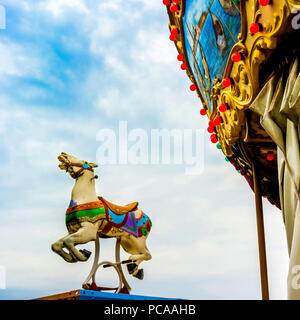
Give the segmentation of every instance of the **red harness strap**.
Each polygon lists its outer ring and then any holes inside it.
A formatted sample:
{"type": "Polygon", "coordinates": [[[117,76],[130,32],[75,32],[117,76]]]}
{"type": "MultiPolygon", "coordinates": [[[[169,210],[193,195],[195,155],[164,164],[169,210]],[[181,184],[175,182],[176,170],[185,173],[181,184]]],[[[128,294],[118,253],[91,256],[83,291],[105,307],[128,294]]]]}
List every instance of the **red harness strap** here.
{"type": "Polygon", "coordinates": [[[64,163],[67,167],[66,171],[70,167],[78,167],[82,168],[80,169],[76,172],[70,175],[75,179],[78,178],[83,171],[84,170],[88,170],[92,172],[94,172],[93,168],[88,164],[85,160],[83,164],[71,162],[68,160],[66,161],[65,159],[61,158],[59,160],[64,163]]]}
{"type": "Polygon", "coordinates": [[[129,213],[128,211],[125,215],[124,213],[124,218],[122,222],[118,224],[115,223],[109,220],[109,210],[107,204],[103,201],[102,200],[103,207],[104,205],[106,218],[107,223],[101,232],[101,233],[106,234],[110,231],[112,227],[119,228],[123,226],[126,222],[128,218],[129,213]]]}
{"type": "Polygon", "coordinates": [[[104,205],[106,216],[107,223],[101,231],[102,234],[106,234],[110,231],[113,226],[111,222],[109,220],[109,214],[107,205],[103,202],[101,203],[104,205]]]}
{"type": "Polygon", "coordinates": [[[107,221],[107,223],[103,229],[101,231],[102,234],[106,234],[110,231],[113,226],[110,221],[107,221]]]}
{"type": "Polygon", "coordinates": [[[91,168],[87,162],[84,162],[84,164],[70,163],[70,166],[80,167],[82,169],[80,169],[75,173],[74,171],[74,176],[77,177],[81,176],[80,175],[85,169],[90,171],[93,172],[94,172],[93,168],[91,168]]]}

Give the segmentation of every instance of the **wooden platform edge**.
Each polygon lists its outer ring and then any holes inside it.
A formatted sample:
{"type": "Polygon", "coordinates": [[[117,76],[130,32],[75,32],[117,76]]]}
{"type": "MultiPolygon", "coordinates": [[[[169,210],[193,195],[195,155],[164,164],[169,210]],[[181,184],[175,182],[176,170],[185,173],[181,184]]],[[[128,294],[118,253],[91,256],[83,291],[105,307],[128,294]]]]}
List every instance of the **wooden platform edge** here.
{"type": "Polygon", "coordinates": [[[76,290],[75,290],[58,294],[56,294],[48,296],[32,299],[33,300],[79,300],[80,294],[80,289],[76,290]]]}

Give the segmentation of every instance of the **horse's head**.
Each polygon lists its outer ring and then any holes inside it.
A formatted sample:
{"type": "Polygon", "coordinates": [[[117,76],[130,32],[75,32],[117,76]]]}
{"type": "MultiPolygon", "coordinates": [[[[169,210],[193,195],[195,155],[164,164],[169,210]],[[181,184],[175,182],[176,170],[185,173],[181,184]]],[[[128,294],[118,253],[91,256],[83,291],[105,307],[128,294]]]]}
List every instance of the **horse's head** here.
{"type": "Polygon", "coordinates": [[[64,152],[63,152],[57,157],[60,162],[58,166],[61,170],[64,170],[69,173],[72,178],[76,179],[80,176],[84,174],[87,170],[93,172],[95,171],[92,169],[98,167],[98,165],[94,163],[79,159],[74,156],[68,154],[64,152]]]}

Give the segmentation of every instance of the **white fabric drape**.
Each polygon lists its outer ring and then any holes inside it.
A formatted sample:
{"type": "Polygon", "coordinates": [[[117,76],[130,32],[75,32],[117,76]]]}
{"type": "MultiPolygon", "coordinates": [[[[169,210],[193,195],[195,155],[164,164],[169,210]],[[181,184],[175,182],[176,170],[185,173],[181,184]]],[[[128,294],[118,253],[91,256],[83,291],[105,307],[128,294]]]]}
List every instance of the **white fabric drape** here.
{"type": "Polygon", "coordinates": [[[250,107],[254,111],[260,115],[261,124],[265,130],[270,136],[277,146],[278,175],[280,199],[281,205],[286,231],[288,247],[290,259],[287,283],[288,293],[288,299],[296,299],[300,300],[300,198],[299,194],[300,188],[300,150],[299,146],[300,130],[300,79],[298,58],[296,58],[289,68],[288,68],[279,75],[273,74],[265,85],[250,107]]]}

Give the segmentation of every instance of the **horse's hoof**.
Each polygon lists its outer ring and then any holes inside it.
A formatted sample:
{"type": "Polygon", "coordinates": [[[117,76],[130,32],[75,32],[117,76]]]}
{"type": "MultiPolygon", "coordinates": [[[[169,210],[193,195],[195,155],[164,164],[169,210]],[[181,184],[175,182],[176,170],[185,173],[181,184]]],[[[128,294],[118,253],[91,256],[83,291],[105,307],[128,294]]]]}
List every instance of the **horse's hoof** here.
{"type": "Polygon", "coordinates": [[[135,277],[140,280],[143,280],[144,278],[144,270],[143,269],[139,269],[136,274],[132,275],[135,277]]]}
{"type": "Polygon", "coordinates": [[[69,263],[75,263],[79,261],[73,257],[69,257],[71,258],[64,258],[65,261],[69,263]]]}
{"type": "Polygon", "coordinates": [[[138,265],[135,263],[130,263],[128,264],[127,265],[127,269],[130,275],[131,274],[138,268],[138,265]]]}
{"type": "Polygon", "coordinates": [[[84,283],[83,285],[82,283],[82,288],[86,290],[89,290],[90,288],[90,284],[86,283],[84,283]]]}
{"type": "Polygon", "coordinates": [[[81,249],[83,250],[78,250],[86,257],[87,261],[91,255],[91,252],[85,249],[81,249]]]}

